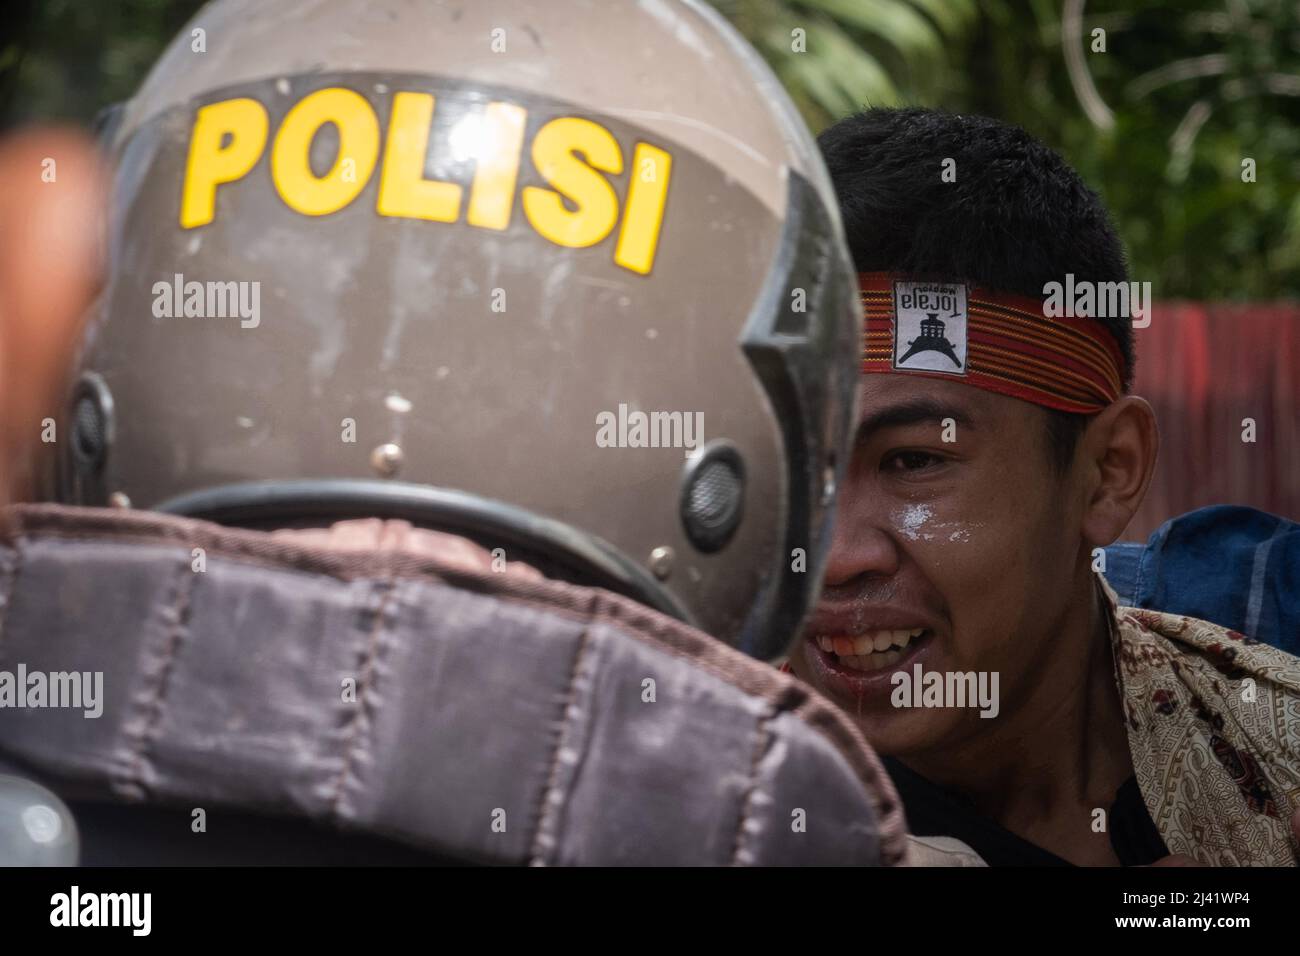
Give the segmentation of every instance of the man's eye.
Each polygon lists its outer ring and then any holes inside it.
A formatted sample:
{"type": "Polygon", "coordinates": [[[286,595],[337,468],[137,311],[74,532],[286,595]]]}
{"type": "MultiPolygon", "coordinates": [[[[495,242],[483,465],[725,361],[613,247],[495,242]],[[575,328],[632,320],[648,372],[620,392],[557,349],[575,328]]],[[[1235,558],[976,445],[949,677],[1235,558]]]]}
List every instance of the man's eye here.
{"type": "Polygon", "coordinates": [[[895,453],[887,458],[884,464],[886,470],[898,472],[913,472],[923,470],[943,464],[944,459],[931,453],[920,451],[904,451],[895,453]]]}

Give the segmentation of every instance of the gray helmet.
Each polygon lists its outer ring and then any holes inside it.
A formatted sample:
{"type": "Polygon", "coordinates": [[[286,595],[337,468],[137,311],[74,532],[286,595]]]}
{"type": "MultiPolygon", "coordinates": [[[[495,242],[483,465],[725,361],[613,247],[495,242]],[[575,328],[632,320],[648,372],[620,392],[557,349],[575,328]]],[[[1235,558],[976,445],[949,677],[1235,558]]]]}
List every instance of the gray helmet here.
{"type": "Polygon", "coordinates": [[[714,10],[693,0],[477,0],[473,3],[394,0],[217,0],[184,29],[104,134],[116,169],[108,238],[111,272],[84,342],[49,496],[72,504],[135,506],[250,527],[286,527],[372,514],[454,531],[560,577],[626,593],[765,659],[783,653],[815,597],[828,541],[834,488],[844,463],[858,352],[859,307],[832,191],[811,138],[769,69],[714,10]]]}

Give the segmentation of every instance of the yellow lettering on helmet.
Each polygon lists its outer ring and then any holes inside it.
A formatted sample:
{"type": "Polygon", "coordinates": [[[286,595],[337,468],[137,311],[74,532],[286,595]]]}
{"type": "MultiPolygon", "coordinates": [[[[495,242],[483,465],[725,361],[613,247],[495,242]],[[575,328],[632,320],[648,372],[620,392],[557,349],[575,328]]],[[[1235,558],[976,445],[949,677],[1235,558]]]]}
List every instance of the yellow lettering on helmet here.
{"type": "Polygon", "coordinates": [[[639,143],[635,149],[629,178],[630,182],[623,223],[615,253],[615,263],[641,274],[649,274],[653,263],[662,222],[672,162],[670,153],[646,143],[639,143]]]}
{"type": "Polygon", "coordinates": [[[339,210],[355,199],[368,182],[377,160],[379,144],[379,122],[372,108],[361,94],[342,88],[327,88],[311,93],[294,106],[285,117],[276,136],[271,155],[272,178],[278,193],[289,207],[305,215],[322,216],[339,210]],[[332,167],[323,177],[315,177],[309,162],[310,147],[317,133],[327,122],[336,126],[339,140],[338,152],[332,167]],[[341,169],[349,158],[355,163],[355,175],[342,176],[341,169]]]}
{"type": "Polygon", "coordinates": [[[618,199],[612,186],[601,172],[617,174],[622,172],[622,153],[613,135],[603,127],[589,120],[573,117],[551,120],[538,131],[532,144],[532,159],[539,173],[554,189],[528,187],[523,190],[522,199],[525,214],[536,231],[552,242],[567,247],[586,247],[598,243],[612,231],[618,215],[618,199]],[[578,208],[571,211],[564,206],[563,196],[578,208]],[[578,151],[584,154],[586,162],[577,157],[578,151]]]}
{"type": "Polygon", "coordinates": [[[427,93],[397,92],[394,97],[376,211],[383,215],[453,223],[458,219],[462,188],[455,184],[423,178],[435,98],[427,93]]]}
{"type": "MultiPolygon", "coordinates": [[[[311,92],[288,110],[275,134],[268,165],[274,189],[290,209],[307,216],[324,216],[346,207],[366,188],[380,160],[381,130],[377,113],[364,96],[348,88],[332,87],[311,92]],[[313,142],[326,123],[334,125],[340,143],[330,171],[317,177],[309,161],[313,142]]],[[[620,199],[609,177],[623,174],[623,150],[611,131],[592,120],[570,116],[550,120],[537,131],[529,149],[533,165],[547,186],[528,186],[520,192],[524,214],[532,229],[550,242],[569,248],[589,248],[610,236],[620,219],[620,199]]],[[[199,108],[195,114],[181,194],[180,225],[187,230],[213,221],[218,187],[245,178],[267,149],[269,121],[265,106],[252,98],[234,98],[199,108]]],[[[399,91],[393,94],[375,208],[383,216],[452,223],[460,219],[465,184],[424,178],[436,101],[430,93],[399,91]]],[[[475,164],[465,216],[469,226],[500,231],[510,226],[529,111],[511,102],[493,101],[460,117],[448,135],[451,158],[475,164]]],[[[649,274],[655,261],[674,161],[671,153],[643,141],[633,151],[625,203],[613,257],[616,265],[642,275],[649,274]]]]}
{"type": "Polygon", "coordinates": [[[504,231],[509,224],[521,153],[527,114],[523,108],[504,102],[491,102],[485,109],[481,127],[481,134],[475,144],[476,169],[467,216],[470,225],[504,231]]]}
{"type": "Polygon", "coordinates": [[[198,108],[193,128],[187,160],[180,210],[180,225],[186,229],[204,225],[214,218],[217,185],[238,180],[249,172],[262,154],[268,133],[268,115],[261,103],[249,98],[236,98],[198,108]]]}

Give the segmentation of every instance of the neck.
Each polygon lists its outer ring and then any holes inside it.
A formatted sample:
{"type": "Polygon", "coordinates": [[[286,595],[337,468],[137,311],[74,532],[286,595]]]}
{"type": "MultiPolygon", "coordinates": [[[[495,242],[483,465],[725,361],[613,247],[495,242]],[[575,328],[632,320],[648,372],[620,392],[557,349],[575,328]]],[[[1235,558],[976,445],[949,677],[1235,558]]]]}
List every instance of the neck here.
{"type": "Polygon", "coordinates": [[[979,728],[979,732],[943,748],[901,756],[902,762],[933,782],[970,798],[982,814],[1031,839],[1067,819],[1088,821],[1091,808],[1109,808],[1119,787],[1133,771],[1119,694],[1115,684],[1109,628],[1109,613],[1090,571],[1076,583],[1076,598],[1059,620],[1050,625],[1059,637],[1043,644],[1043,656],[1029,671],[1033,678],[1017,693],[1018,701],[1004,698],[1002,715],[994,729],[979,728]]]}

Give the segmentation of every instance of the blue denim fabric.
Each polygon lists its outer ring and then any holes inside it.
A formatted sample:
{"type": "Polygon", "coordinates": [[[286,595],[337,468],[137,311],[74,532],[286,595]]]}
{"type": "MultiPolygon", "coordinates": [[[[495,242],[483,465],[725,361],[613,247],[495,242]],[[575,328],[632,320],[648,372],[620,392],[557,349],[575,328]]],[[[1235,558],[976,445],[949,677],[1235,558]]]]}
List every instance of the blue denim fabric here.
{"type": "Polygon", "coordinates": [[[1106,578],[1124,605],[1195,617],[1215,623],[1300,656],[1300,524],[1249,507],[1213,506],[1200,509],[1165,522],[1144,545],[1125,541],[1106,548],[1106,578]]]}

